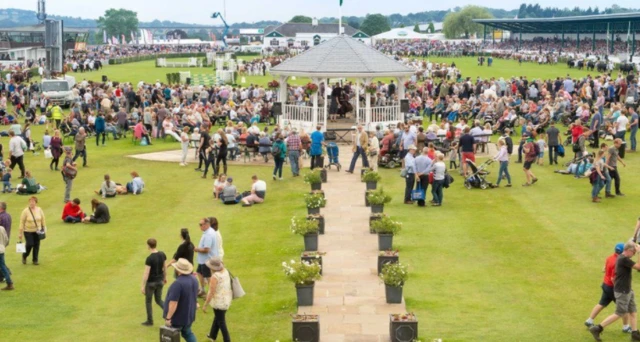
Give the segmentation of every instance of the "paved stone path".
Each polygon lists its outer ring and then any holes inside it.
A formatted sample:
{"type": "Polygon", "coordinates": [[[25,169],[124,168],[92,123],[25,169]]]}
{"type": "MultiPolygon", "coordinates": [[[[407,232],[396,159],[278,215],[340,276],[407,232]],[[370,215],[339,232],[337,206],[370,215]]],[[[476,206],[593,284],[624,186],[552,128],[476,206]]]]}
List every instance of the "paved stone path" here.
{"type": "Polygon", "coordinates": [[[360,169],[361,161],[358,161],[354,175],[344,172],[348,167],[352,155],[350,146],[340,146],[340,161],[343,167],[339,173],[334,168],[328,171],[328,183],[322,184],[328,203],[321,211],[325,218],[325,234],[319,236],[319,250],[327,253],[323,258],[323,278],[315,284],[314,307],[299,307],[298,313],[320,314],[321,341],[340,342],[360,342],[389,341],[389,314],[407,312],[404,304],[386,304],[384,287],[377,276],[377,236],[369,233],[369,221],[370,209],[364,205],[365,184],[360,181],[360,169]]]}

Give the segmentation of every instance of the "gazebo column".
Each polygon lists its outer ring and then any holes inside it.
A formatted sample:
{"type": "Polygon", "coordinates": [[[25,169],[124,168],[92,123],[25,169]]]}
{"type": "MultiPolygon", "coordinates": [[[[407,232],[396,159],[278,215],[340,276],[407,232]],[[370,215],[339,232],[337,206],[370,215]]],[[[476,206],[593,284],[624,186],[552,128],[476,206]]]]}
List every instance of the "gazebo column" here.
{"type": "MultiPolygon", "coordinates": [[[[359,121],[360,101],[359,97],[360,89],[360,84],[362,80],[358,78],[354,81],[356,82],[355,87],[356,104],[355,105],[355,116],[357,121],[359,121]]],[[[366,87],[366,83],[364,86],[366,87]]]]}
{"type": "Polygon", "coordinates": [[[318,85],[318,92],[314,93],[313,96],[312,101],[313,105],[312,122],[312,128],[310,129],[314,129],[317,126],[318,122],[318,112],[319,114],[318,105],[318,96],[320,79],[316,78],[312,78],[312,83],[318,85]]]}
{"type": "Polygon", "coordinates": [[[403,122],[404,122],[405,115],[406,114],[401,112],[400,107],[401,109],[400,101],[404,99],[405,99],[405,84],[404,84],[407,78],[405,77],[397,77],[398,83],[398,105],[397,103],[398,110],[399,114],[400,112],[400,117],[398,121],[403,122]]]}
{"type": "Polygon", "coordinates": [[[288,89],[287,84],[288,76],[280,76],[279,79],[280,86],[279,90],[278,99],[282,106],[282,115],[278,115],[277,118],[277,124],[282,128],[282,124],[281,119],[284,114],[288,97],[287,95],[288,93],[288,89]]]}
{"type": "Polygon", "coordinates": [[[330,90],[329,82],[329,78],[325,78],[324,81],[325,88],[324,95],[324,104],[325,114],[323,120],[324,120],[324,124],[323,128],[325,132],[327,129],[327,117],[329,116],[328,109],[330,107],[327,101],[328,101],[328,94],[330,90]]]}
{"type": "MultiPolygon", "coordinates": [[[[371,115],[371,96],[372,95],[365,91],[365,130],[368,130],[372,120],[371,115]]],[[[372,82],[372,78],[365,78],[364,77],[363,82],[367,85],[372,82]]]]}

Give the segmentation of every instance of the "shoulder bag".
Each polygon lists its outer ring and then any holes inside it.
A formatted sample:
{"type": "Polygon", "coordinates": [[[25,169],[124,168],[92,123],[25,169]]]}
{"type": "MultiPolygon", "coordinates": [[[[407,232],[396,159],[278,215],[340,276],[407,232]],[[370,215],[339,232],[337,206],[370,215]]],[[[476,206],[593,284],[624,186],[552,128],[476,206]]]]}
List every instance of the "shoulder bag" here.
{"type": "Polygon", "coordinates": [[[38,224],[36,219],[31,209],[30,207],[29,210],[33,219],[37,229],[37,233],[40,241],[46,239],[46,233],[43,227],[38,228],[38,224]]]}
{"type": "Polygon", "coordinates": [[[234,275],[230,272],[229,271],[232,294],[232,298],[235,299],[243,297],[245,295],[245,291],[244,291],[240,282],[238,278],[233,276],[234,275]]]}

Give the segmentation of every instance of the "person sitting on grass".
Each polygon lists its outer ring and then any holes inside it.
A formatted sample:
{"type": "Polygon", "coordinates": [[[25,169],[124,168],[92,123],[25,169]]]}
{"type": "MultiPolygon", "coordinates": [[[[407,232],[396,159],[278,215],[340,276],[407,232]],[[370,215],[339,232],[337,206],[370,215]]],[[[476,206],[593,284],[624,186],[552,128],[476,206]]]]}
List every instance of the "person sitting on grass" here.
{"type": "Polygon", "coordinates": [[[225,204],[236,204],[240,202],[242,195],[238,193],[237,189],[235,185],[233,185],[233,178],[228,176],[226,184],[220,196],[221,201],[225,204]]]}
{"type": "Polygon", "coordinates": [[[20,194],[36,194],[40,192],[40,184],[37,183],[35,179],[31,174],[32,173],[28,170],[26,171],[25,172],[25,176],[22,180],[21,184],[17,186],[17,193],[20,194]]]}
{"type": "Polygon", "coordinates": [[[214,182],[213,192],[214,198],[219,198],[223,190],[227,185],[228,184],[226,180],[226,174],[222,173],[218,177],[214,182]]]}
{"type": "Polygon", "coordinates": [[[96,194],[101,195],[103,199],[109,197],[109,198],[114,197],[117,195],[116,183],[111,180],[109,174],[105,174],[104,177],[104,182],[103,182],[99,191],[96,191],[96,194]]]}
{"type": "Polygon", "coordinates": [[[93,214],[89,217],[85,217],[83,220],[84,223],[94,223],[101,224],[110,222],[110,217],[109,210],[106,204],[97,200],[98,199],[92,199],[91,203],[92,207],[93,214]]]}
{"type": "Polygon", "coordinates": [[[252,178],[253,183],[252,185],[251,194],[243,198],[242,197],[243,207],[250,206],[254,203],[260,203],[264,202],[267,187],[266,182],[258,179],[257,175],[253,175],[252,178]]]}
{"type": "Polygon", "coordinates": [[[147,143],[147,145],[152,145],[150,141],[150,138],[148,132],[144,126],[142,120],[138,120],[138,122],[134,127],[134,133],[135,139],[140,141],[141,143],[143,138],[144,139],[145,139],[147,143]]]}
{"type": "Polygon", "coordinates": [[[131,173],[132,181],[127,183],[126,185],[127,193],[132,193],[130,194],[136,195],[141,194],[143,191],[145,186],[144,182],[137,172],[136,171],[132,171],[131,173]]]}
{"type": "Polygon", "coordinates": [[[62,220],[66,223],[77,223],[81,222],[85,218],[85,214],[79,206],[81,202],[78,198],[73,199],[73,200],[66,203],[63,209],[62,216],[62,220]]]}

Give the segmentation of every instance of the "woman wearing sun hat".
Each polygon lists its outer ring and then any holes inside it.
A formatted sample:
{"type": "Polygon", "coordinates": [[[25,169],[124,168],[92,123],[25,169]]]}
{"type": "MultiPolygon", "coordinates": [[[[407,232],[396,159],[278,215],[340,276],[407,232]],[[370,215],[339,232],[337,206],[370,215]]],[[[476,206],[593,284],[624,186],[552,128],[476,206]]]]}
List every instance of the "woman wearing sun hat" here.
{"type": "Polygon", "coordinates": [[[219,330],[222,334],[224,342],[229,342],[230,338],[225,319],[226,312],[230,307],[232,299],[232,294],[230,274],[224,267],[219,257],[213,257],[206,261],[206,266],[210,268],[212,273],[209,284],[210,288],[201,311],[206,312],[207,305],[212,305],[215,315],[208,338],[216,340],[219,330]]]}

